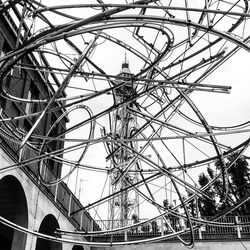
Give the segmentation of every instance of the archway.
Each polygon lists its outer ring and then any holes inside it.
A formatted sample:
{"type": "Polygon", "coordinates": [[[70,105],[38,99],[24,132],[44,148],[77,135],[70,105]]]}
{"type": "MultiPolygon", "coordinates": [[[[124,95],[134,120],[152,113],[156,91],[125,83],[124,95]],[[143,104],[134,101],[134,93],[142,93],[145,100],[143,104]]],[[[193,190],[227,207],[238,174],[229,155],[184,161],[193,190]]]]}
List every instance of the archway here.
{"type": "MultiPolygon", "coordinates": [[[[28,227],[28,211],[26,197],[22,186],[16,177],[8,175],[4,177],[0,180],[0,216],[1,216],[17,224],[26,228],[28,227]]],[[[6,226],[0,223],[0,235],[1,249],[10,250],[24,250],[26,242],[26,234],[13,229],[6,226]]]]}
{"type": "Polygon", "coordinates": [[[73,250],[84,250],[83,246],[74,245],[72,249],[73,250]]]}
{"type": "MultiPolygon", "coordinates": [[[[54,216],[50,214],[51,215],[47,215],[43,220],[40,226],[39,231],[41,233],[53,236],[56,229],[60,227],[59,226],[58,222],[54,216]]],[[[37,238],[36,249],[37,250],[62,250],[62,244],[57,242],[54,242],[39,238],[37,238]]]]}

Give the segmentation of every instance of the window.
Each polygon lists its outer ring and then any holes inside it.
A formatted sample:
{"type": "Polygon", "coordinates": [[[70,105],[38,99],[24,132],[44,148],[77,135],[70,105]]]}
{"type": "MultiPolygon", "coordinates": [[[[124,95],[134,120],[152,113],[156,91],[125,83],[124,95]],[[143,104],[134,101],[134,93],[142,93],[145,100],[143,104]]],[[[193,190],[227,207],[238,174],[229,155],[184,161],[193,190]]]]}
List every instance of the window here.
{"type": "MultiPolygon", "coordinates": [[[[2,51],[1,49],[0,54],[0,58],[4,56],[6,54],[11,51],[11,47],[9,45],[5,40],[3,43],[2,51]]],[[[4,62],[0,62],[0,68],[1,66],[3,63],[4,62]]]]}
{"type": "MultiPolygon", "coordinates": [[[[35,83],[31,82],[30,88],[28,92],[27,99],[30,100],[38,100],[39,96],[39,94],[38,90],[34,84],[35,83]]],[[[38,103],[32,102],[34,103],[30,102],[28,102],[26,103],[25,112],[26,114],[30,114],[34,113],[38,111],[38,103]]]]}
{"type": "MultiPolygon", "coordinates": [[[[30,114],[32,110],[31,111],[31,106],[32,106],[30,102],[28,102],[27,104],[26,102],[25,112],[26,114],[30,114]]],[[[27,99],[30,100],[31,100],[32,95],[30,90],[29,89],[27,99]]]]}

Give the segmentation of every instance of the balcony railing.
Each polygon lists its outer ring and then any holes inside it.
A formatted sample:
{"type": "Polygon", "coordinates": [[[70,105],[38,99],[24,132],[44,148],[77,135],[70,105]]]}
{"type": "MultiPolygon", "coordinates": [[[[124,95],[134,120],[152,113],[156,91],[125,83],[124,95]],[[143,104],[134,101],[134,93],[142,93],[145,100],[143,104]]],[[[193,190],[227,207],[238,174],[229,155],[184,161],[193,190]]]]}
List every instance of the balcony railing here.
{"type": "MultiPolygon", "coordinates": [[[[196,240],[210,240],[243,239],[250,239],[250,215],[248,216],[227,216],[214,221],[220,223],[216,224],[204,224],[199,227],[195,227],[198,224],[194,223],[192,224],[195,228],[194,232],[194,236],[196,240]],[[223,225],[218,224],[223,222],[223,225]]],[[[127,230],[118,232],[112,235],[108,234],[97,236],[95,236],[95,240],[107,241],[123,241],[140,239],[153,237],[160,236],[170,235],[173,231],[178,232],[188,228],[186,220],[175,217],[167,217],[163,218],[159,218],[149,223],[140,225],[140,226],[128,229],[127,230]]],[[[101,231],[105,231],[109,229],[111,222],[107,220],[103,221],[95,221],[98,225],[101,231]]],[[[186,239],[190,238],[189,232],[181,235],[181,237],[186,239]]],[[[135,222],[132,220],[127,220],[127,225],[132,226],[135,222]]],[[[113,225],[119,225],[119,220],[113,221],[113,225]]],[[[143,222],[147,221],[146,219],[142,219],[137,222],[143,222]]],[[[207,217],[204,220],[210,221],[211,218],[207,217]]],[[[172,239],[177,239],[175,238],[169,238],[172,239]]]]}

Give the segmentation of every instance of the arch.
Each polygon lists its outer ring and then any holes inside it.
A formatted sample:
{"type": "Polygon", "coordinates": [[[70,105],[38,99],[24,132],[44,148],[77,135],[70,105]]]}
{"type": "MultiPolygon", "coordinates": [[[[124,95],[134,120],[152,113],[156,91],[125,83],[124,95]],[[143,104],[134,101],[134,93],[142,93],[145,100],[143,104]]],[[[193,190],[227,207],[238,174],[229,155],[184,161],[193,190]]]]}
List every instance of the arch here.
{"type": "MultiPolygon", "coordinates": [[[[42,222],[39,229],[39,232],[42,233],[53,236],[55,236],[55,233],[54,233],[57,228],[59,228],[59,225],[57,219],[52,215],[50,214],[46,216],[45,217],[42,222]]],[[[39,238],[37,238],[36,247],[35,249],[38,250],[62,250],[62,244],[57,242],[54,242],[39,238]]]]}
{"type": "Polygon", "coordinates": [[[83,246],[75,245],[74,245],[72,249],[73,250],[84,250],[83,246]]]}
{"type": "MultiPolygon", "coordinates": [[[[1,216],[21,226],[28,228],[28,210],[26,197],[22,185],[16,177],[9,175],[7,175],[0,180],[0,216],[1,216]]],[[[25,249],[27,234],[23,233],[8,227],[0,223],[0,240],[2,249],[9,250],[16,250],[18,249],[23,250],[25,249]]]]}

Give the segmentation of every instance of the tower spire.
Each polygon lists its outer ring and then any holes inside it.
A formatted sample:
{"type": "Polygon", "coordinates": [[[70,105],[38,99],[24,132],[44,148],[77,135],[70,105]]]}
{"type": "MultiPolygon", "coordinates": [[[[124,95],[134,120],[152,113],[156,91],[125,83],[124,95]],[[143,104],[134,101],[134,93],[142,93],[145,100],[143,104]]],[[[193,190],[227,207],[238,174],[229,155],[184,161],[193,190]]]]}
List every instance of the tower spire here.
{"type": "Polygon", "coordinates": [[[127,55],[125,50],[125,56],[124,60],[122,64],[122,69],[127,68],[125,69],[129,69],[129,63],[127,59],[127,55]]]}

